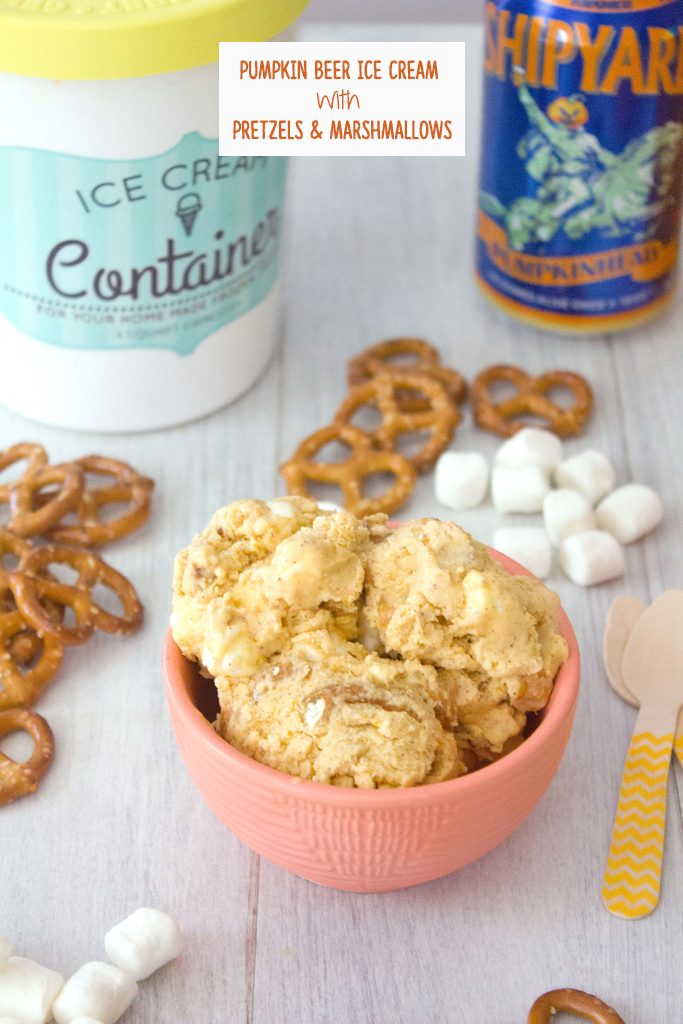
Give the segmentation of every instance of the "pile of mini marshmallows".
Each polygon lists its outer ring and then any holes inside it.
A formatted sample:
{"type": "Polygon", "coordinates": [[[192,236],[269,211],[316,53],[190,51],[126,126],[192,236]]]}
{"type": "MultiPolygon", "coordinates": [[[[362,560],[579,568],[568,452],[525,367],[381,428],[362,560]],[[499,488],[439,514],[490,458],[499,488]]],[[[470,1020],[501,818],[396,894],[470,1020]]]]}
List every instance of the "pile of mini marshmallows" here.
{"type": "Polygon", "coordinates": [[[137,992],[137,982],[147,978],[155,971],[183,952],[183,940],[177,924],[165,913],[151,908],[140,908],[108,932],[104,941],[106,951],[112,963],[95,961],[85,964],[67,981],[58,973],[28,959],[12,955],[12,947],[8,940],[0,936],[0,1024],[46,1024],[54,1019],[59,1024],[115,1024],[128,1008],[137,992]]]}
{"type": "Polygon", "coordinates": [[[435,472],[435,497],[442,505],[455,510],[471,509],[482,503],[490,487],[493,504],[500,513],[543,513],[544,527],[522,527],[497,529],[493,538],[493,547],[517,561],[540,578],[545,578],[551,571],[553,545],[559,549],[559,563],[565,574],[576,584],[588,586],[620,577],[626,571],[623,546],[638,540],[657,526],[663,515],[662,503],[656,492],[647,486],[631,483],[615,489],[616,473],[610,461],[598,451],[586,450],[565,460],[562,441],[548,430],[524,428],[502,444],[495,457],[492,469],[483,455],[477,452],[447,451],[438,459],[435,472]]]}

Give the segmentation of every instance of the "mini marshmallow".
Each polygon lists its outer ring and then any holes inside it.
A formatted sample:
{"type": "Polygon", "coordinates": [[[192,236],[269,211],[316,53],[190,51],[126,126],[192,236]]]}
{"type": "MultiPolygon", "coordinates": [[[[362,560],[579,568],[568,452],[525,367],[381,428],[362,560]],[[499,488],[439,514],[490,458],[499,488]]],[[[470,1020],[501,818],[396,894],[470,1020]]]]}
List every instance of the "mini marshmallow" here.
{"type": "Polygon", "coordinates": [[[594,505],[612,491],[616,482],[616,473],[610,461],[600,452],[593,450],[587,450],[564,461],[559,465],[555,473],[555,481],[559,487],[577,490],[584,494],[588,499],[594,505]]]}
{"type": "Polygon", "coordinates": [[[589,586],[619,577],[625,573],[625,562],[623,550],[616,538],[609,533],[598,530],[591,530],[571,535],[561,542],[559,553],[560,565],[567,576],[575,583],[582,586],[589,586]]]}
{"type": "Polygon", "coordinates": [[[104,940],[107,953],[112,962],[139,981],[148,977],[155,971],[181,953],[184,945],[179,927],[169,916],[158,910],[150,908],[139,908],[107,933],[104,940]]]}
{"type": "Polygon", "coordinates": [[[544,500],[550,489],[547,473],[540,466],[534,465],[515,467],[499,465],[493,468],[491,482],[492,497],[494,505],[499,512],[507,513],[511,512],[532,513],[539,512],[542,508],[544,500]]]}
{"type": "Polygon", "coordinates": [[[10,1017],[0,1016],[0,1024],[27,1024],[26,1020],[14,1017],[10,1017]]]}
{"type": "Polygon", "coordinates": [[[512,466],[538,465],[550,473],[556,469],[562,460],[563,454],[563,444],[559,437],[548,430],[529,427],[519,431],[503,443],[496,453],[495,460],[497,464],[512,466]]]}
{"type": "Polygon", "coordinates": [[[331,501],[322,500],[317,502],[318,508],[323,511],[330,512],[334,513],[342,511],[342,506],[336,503],[331,501]]]}
{"type": "Polygon", "coordinates": [[[565,488],[560,488],[549,493],[544,500],[543,506],[544,524],[552,543],[559,545],[566,537],[579,532],[595,529],[596,525],[595,515],[591,504],[585,494],[578,491],[565,488]]]}
{"type": "Polygon", "coordinates": [[[0,973],[0,1016],[14,1017],[26,1024],[45,1024],[52,1019],[53,1004],[64,984],[64,978],[57,972],[51,970],[31,960],[17,956],[10,956],[0,973]]]}
{"type": "Polygon", "coordinates": [[[439,503],[451,509],[458,510],[473,508],[481,504],[487,493],[489,481],[489,466],[484,456],[477,452],[446,451],[440,456],[436,464],[434,480],[435,496],[439,503]]]}
{"type": "Polygon", "coordinates": [[[3,967],[12,954],[12,945],[6,937],[0,935],[0,969],[3,967]]]}
{"type": "Polygon", "coordinates": [[[663,517],[663,506],[659,496],[652,488],[638,484],[628,484],[617,489],[602,501],[596,510],[596,516],[598,527],[609,532],[622,544],[629,544],[643,536],[655,528],[663,517]]]}
{"type": "Polygon", "coordinates": [[[114,1024],[123,1015],[137,992],[137,984],[133,977],[117,967],[110,964],[95,961],[87,963],[71,976],[54,1003],[53,1012],[57,1024],[71,1024],[79,1017],[91,1017],[105,1024],[114,1024]]]}
{"type": "Polygon", "coordinates": [[[545,578],[550,572],[552,561],[552,550],[549,538],[544,528],[530,527],[521,527],[517,528],[502,528],[495,531],[492,547],[518,562],[540,579],[545,578]]]}

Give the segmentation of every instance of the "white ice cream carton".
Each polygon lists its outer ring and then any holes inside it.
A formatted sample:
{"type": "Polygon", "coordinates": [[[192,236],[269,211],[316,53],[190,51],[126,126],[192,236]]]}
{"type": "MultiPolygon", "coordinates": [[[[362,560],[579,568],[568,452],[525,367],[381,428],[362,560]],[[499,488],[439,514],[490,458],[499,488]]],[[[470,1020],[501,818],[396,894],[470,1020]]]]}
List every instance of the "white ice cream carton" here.
{"type": "Polygon", "coordinates": [[[153,429],[199,417],[233,400],[255,381],[270,359],[279,329],[280,296],[278,284],[286,166],[283,158],[218,156],[218,41],[291,38],[291,26],[308,0],[15,0],[0,11],[0,403],[32,419],[68,428],[113,431],[153,429]]]}

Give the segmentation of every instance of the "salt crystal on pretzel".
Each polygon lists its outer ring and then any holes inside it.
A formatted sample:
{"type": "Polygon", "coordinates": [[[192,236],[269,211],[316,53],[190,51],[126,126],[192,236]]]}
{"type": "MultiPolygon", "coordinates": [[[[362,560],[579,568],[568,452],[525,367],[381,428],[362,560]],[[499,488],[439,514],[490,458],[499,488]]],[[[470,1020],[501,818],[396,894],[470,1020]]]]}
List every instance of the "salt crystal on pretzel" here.
{"type": "Polygon", "coordinates": [[[508,466],[494,466],[491,478],[491,493],[494,506],[499,512],[508,513],[516,512],[525,513],[535,513],[541,511],[545,497],[549,493],[550,487],[547,473],[538,465],[516,467],[508,466]]]}
{"type": "Polygon", "coordinates": [[[180,928],[170,916],[154,908],[139,908],[107,933],[104,940],[107,954],[113,963],[139,981],[147,978],[158,969],[176,957],[183,951],[184,945],[180,928]]]}
{"type": "Polygon", "coordinates": [[[68,979],[54,1003],[53,1010],[57,1024],[72,1024],[74,1019],[80,1016],[93,1017],[105,1024],[115,1024],[131,1004],[138,987],[136,981],[128,974],[117,967],[103,962],[94,961],[85,964],[68,979]]]}
{"type": "Polygon", "coordinates": [[[587,450],[565,460],[560,464],[555,472],[554,478],[558,486],[579,491],[586,495],[593,506],[613,490],[616,482],[616,473],[609,459],[599,451],[593,450],[587,450]]]}
{"type": "Polygon", "coordinates": [[[653,489],[644,485],[632,483],[619,488],[606,497],[598,506],[595,513],[598,527],[614,535],[621,544],[630,544],[657,527],[663,516],[663,505],[660,497],[653,489]]]}
{"type": "Polygon", "coordinates": [[[11,956],[0,972],[0,1015],[17,1018],[27,1024],[45,1024],[52,1019],[53,1004],[64,984],[64,978],[57,972],[49,969],[29,959],[17,956],[11,956]]]}

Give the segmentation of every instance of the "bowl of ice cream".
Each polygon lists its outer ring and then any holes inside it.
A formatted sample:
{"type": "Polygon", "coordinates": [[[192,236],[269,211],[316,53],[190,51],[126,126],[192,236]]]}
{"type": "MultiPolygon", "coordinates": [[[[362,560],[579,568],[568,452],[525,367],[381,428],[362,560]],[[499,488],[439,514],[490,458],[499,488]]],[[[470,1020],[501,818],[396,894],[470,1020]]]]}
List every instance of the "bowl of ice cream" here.
{"type": "Polygon", "coordinates": [[[313,882],[360,893],[403,888],[446,875],[481,857],[512,833],[540,800],[556,772],[570,734],[579,688],[579,654],[573,630],[556,597],[516,563],[483,547],[454,524],[422,519],[389,531],[381,516],[361,522],[345,513],[323,513],[304,499],[271,502],[241,502],[217,512],[206,529],[176,558],[173,620],[164,645],[165,692],[179,749],[198,790],[214,814],[255,852],[313,882]]]}

